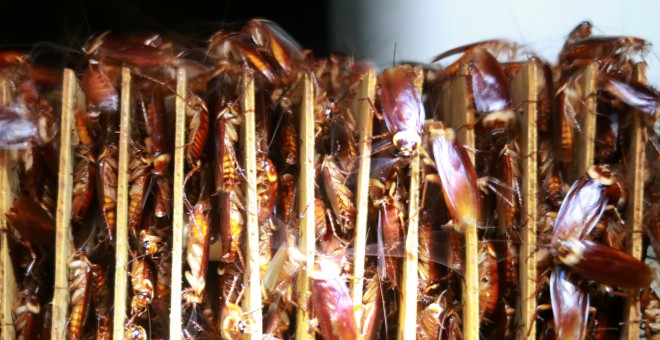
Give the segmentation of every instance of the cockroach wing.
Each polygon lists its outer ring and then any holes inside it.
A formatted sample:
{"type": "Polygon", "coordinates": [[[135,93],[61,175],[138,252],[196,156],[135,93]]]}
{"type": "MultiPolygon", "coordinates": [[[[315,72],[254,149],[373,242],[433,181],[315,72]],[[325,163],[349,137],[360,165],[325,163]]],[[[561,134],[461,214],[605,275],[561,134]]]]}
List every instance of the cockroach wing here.
{"type": "Polygon", "coordinates": [[[0,108],[0,149],[23,149],[28,147],[30,139],[37,137],[38,130],[35,123],[23,117],[14,111],[6,108],[0,108]]]}
{"type": "Polygon", "coordinates": [[[559,260],[566,265],[570,267],[572,271],[584,278],[608,285],[624,288],[635,289],[645,288],[649,286],[653,280],[653,274],[649,266],[632,256],[618,250],[587,240],[570,239],[565,241],[560,241],[559,246],[557,251],[559,260]]]}
{"type": "Polygon", "coordinates": [[[660,115],[657,110],[660,105],[660,95],[657,91],[650,87],[638,82],[627,82],[611,76],[605,76],[601,83],[601,87],[605,92],[618,99],[629,106],[642,112],[648,115],[645,120],[650,122],[652,128],[659,125],[660,115]]]}
{"type": "Polygon", "coordinates": [[[603,213],[608,202],[605,192],[612,183],[611,178],[600,176],[601,175],[593,170],[593,166],[589,171],[589,175],[583,176],[574,183],[569,190],[559,210],[553,232],[553,238],[552,242],[562,239],[566,240],[571,237],[578,238],[582,235],[587,235],[599,220],[603,213]]]}
{"type": "Polygon", "coordinates": [[[358,332],[352,300],[347,286],[341,277],[338,265],[331,260],[322,258],[317,260],[316,265],[316,269],[311,274],[311,292],[313,299],[311,303],[311,307],[316,317],[319,321],[319,325],[322,336],[327,339],[357,339],[358,332]]]}
{"type": "Polygon", "coordinates": [[[491,113],[506,110],[511,108],[509,89],[508,81],[499,63],[496,58],[484,49],[476,49],[472,56],[471,68],[472,88],[476,110],[480,113],[491,113]]]}
{"type": "Polygon", "coordinates": [[[477,221],[479,217],[480,198],[477,183],[476,172],[468,154],[464,147],[456,141],[453,129],[443,127],[439,128],[431,127],[433,155],[442,184],[443,195],[451,216],[454,221],[466,225],[474,225],[477,221]]]}
{"type": "Polygon", "coordinates": [[[588,317],[588,312],[590,303],[588,293],[578,287],[568,280],[567,276],[568,272],[565,268],[558,266],[551,274],[550,286],[551,300],[556,332],[558,339],[584,339],[588,317]]]}

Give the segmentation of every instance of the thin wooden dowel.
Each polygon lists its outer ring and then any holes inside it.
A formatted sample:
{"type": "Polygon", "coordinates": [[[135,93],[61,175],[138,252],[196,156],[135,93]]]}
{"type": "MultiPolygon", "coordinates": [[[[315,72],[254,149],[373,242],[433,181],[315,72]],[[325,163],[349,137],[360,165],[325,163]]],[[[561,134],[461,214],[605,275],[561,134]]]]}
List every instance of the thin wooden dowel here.
{"type": "Polygon", "coordinates": [[[598,66],[595,64],[589,64],[584,70],[577,82],[583,93],[581,109],[579,114],[578,121],[581,131],[575,133],[573,157],[570,166],[570,170],[568,174],[568,183],[572,184],[576,179],[585,174],[588,168],[593,165],[595,152],[596,115],[597,109],[597,82],[598,66]]]}
{"type": "Polygon", "coordinates": [[[114,299],[113,340],[119,340],[123,339],[125,325],[128,288],[127,262],[128,258],[128,190],[128,164],[130,156],[128,147],[130,140],[132,105],[131,91],[132,89],[132,80],[130,68],[122,67],[121,89],[120,124],[118,165],[117,182],[117,194],[116,235],[115,239],[116,245],[116,262],[114,284],[114,299]]]}
{"type": "Polygon", "coordinates": [[[301,214],[299,246],[300,250],[305,257],[305,269],[300,272],[297,281],[296,289],[300,307],[297,312],[296,339],[312,339],[314,335],[309,324],[311,304],[308,300],[310,283],[309,278],[310,271],[314,270],[315,256],[315,227],[314,206],[315,194],[314,189],[315,185],[314,152],[314,91],[309,74],[304,74],[303,85],[299,88],[302,92],[302,100],[298,110],[300,124],[299,133],[301,140],[300,151],[299,200],[299,210],[301,214]]]}
{"type": "MultiPolygon", "coordinates": [[[[354,306],[358,306],[362,305],[366,248],[367,225],[369,194],[369,182],[371,159],[371,141],[373,126],[373,114],[369,102],[375,103],[376,79],[376,71],[371,69],[361,77],[358,93],[351,106],[351,110],[355,115],[359,130],[359,160],[356,203],[357,211],[354,245],[355,252],[354,261],[354,277],[351,283],[351,292],[354,306]]],[[[356,309],[356,320],[358,320],[358,326],[360,326],[362,309],[356,309]]]]}
{"type": "Polygon", "coordinates": [[[519,254],[519,279],[521,303],[520,308],[520,326],[517,332],[517,339],[536,339],[535,323],[536,313],[536,290],[537,278],[536,265],[537,213],[537,174],[538,170],[537,149],[537,122],[538,96],[540,87],[539,80],[541,70],[536,63],[530,62],[515,75],[511,85],[513,103],[521,103],[522,115],[518,116],[520,120],[520,137],[519,141],[521,160],[522,179],[521,188],[521,194],[524,205],[520,214],[521,232],[521,242],[519,254]]]}
{"type": "Polygon", "coordinates": [[[51,339],[64,339],[66,332],[68,307],[70,298],[67,265],[72,252],[73,240],[71,226],[72,193],[73,185],[73,151],[75,138],[73,121],[77,110],[82,103],[81,94],[74,71],[69,69],[65,69],[63,75],[62,101],[60,143],[60,150],[56,220],[55,261],[55,276],[54,295],[52,311],[53,315],[51,334],[51,339]]]}
{"type": "MultiPolygon", "coordinates": [[[[1,305],[2,339],[15,339],[15,330],[13,324],[13,306],[17,292],[17,286],[15,280],[15,276],[10,256],[7,237],[8,233],[0,232],[1,248],[1,262],[0,271],[2,287],[1,305]]],[[[0,150],[0,230],[6,231],[8,227],[7,221],[5,216],[11,207],[13,198],[12,179],[12,151],[6,150],[0,150]]],[[[0,79],[0,105],[7,105],[11,99],[10,88],[6,79],[0,79]]]]}
{"type": "Polygon", "coordinates": [[[244,275],[244,282],[247,288],[243,309],[248,312],[248,329],[245,333],[247,339],[261,339],[263,326],[261,291],[259,248],[260,241],[258,215],[259,211],[257,187],[257,171],[256,152],[257,148],[255,135],[256,131],[255,114],[255,89],[253,76],[246,72],[242,78],[242,88],[243,94],[242,109],[245,119],[242,130],[243,167],[246,181],[245,188],[246,228],[247,235],[246,240],[246,253],[248,254],[246,266],[246,275],[244,275]]]}
{"type": "MultiPolygon", "coordinates": [[[[625,221],[629,229],[631,237],[630,241],[626,248],[633,257],[642,260],[643,237],[642,226],[644,214],[644,174],[646,173],[645,164],[645,148],[647,140],[642,118],[643,113],[633,111],[631,117],[631,122],[630,129],[632,129],[630,144],[627,153],[626,167],[625,169],[627,188],[629,192],[628,203],[625,214],[625,221]]],[[[641,319],[640,308],[639,294],[631,291],[631,293],[635,298],[627,299],[625,311],[625,320],[622,339],[640,339],[640,327],[637,321],[641,319]]],[[[636,68],[635,76],[637,81],[642,83],[646,83],[646,63],[639,63],[636,68]]]]}
{"type": "MultiPolygon", "coordinates": [[[[404,252],[400,308],[399,311],[399,328],[398,339],[415,339],[417,330],[416,323],[417,319],[418,287],[418,264],[419,240],[418,236],[420,203],[421,155],[418,154],[410,163],[410,184],[408,190],[408,222],[406,226],[406,235],[404,252]]],[[[420,68],[416,74],[415,85],[421,96],[424,76],[420,68]]]]}
{"type": "Polygon", "coordinates": [[[175,119],[176,125],[175,130],[174,143],[175,147],[173,177],[173,217],[172,257],[170,309],[170,339],[182,339],[182,302],[180,293],[182,289],[184,218],[183,184],[184,180],[185,136],[186,122],[187,92],[187,78],[185,69],[179,69],[177,72],[177,80],[175,110],[175,119]]]}

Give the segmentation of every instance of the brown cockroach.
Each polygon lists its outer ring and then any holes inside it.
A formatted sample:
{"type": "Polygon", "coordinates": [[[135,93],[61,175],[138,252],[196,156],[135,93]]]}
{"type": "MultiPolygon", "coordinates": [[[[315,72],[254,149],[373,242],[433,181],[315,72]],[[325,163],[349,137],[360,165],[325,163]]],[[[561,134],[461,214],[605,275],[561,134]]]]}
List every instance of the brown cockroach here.
{"type": "Polygon", "coordinates": [[[379,261],[379,269],[382,280],[385,280],[395,289],[399,288],[400,257],[395,256],[391,256],[395,249],[402,247],[406,214],[406,209],[404,203],[399,200],[401,193],[396,189],[400,190],[398,176],[385,183],[375,179],[370,179],[370,194],[373,204],[378,210],[378,227],[377,231],[379,242],[383,245],[380,251],[382,257],[379,261]]]}
{"type": "Polygon", "coordinates": [[[489,131],[507,129],[515,122],[516,118],[511,101],[509,86],[509,82],[502,68],[496,58],[484,48],[477,45],[477,47],[467,49],[462,57],[443,70],[441,77],[443,79],[450,79],[456,75],[461,65],[468,65],[469,69],[468,83],[467,88],[473,100],[476,112],[480,114],[481,125],[489,131]]]}
{"type": "Polygon", "coordinates": [[[238,139],[238,133],[235,125],[239,123],[236,113],[232,111],[231,106],[225,106],[218,114],[214,124],[215,134],[214,142],[215,148],[214,174],[216,191],[221,192],[228,193],[232,191],[236,183],[237,159],[234,146],[238,139]]]}
{"type": "Polygon", "coordinates": [[[660,300],[652,289],[647,288],[643,290],[640,301],[641,301],[642,320],[645,333],[645,336],[650,339],[660,333],[660,300]]]}
{"type": "Polygon", "coordinates": [[[514,142],[506,142],[498,157],[495,161],[494,172],[494,178],[492,179],[495,196],[496,207],[498,222],[498,232],[503,235],[515,228],[520,227],[516,219],[522,204],[520,182],[521,184],[520,158],[518,154],[518,145],[514,142]]]}
{"type": "Polygon", "coordinates": [[[279,299],[269,305],[268,312],[266,316],[266,323],[264,331],[264,339],[283,339],[291,324],[291,320],[289,316],[291,305],[286,304],[279,299]]]}
{"type": "Polygon", "coordinates": [[[227,302],[226,304],[226,308],[223,309],[223,314],[221,317],[221,335],[223,339],[234,339],[241,338],[244,334],[246,330],[247,326],[245,320],[244,313],[242,309],[238,304],[227,302]]]}
{"type": "Polygon", "coordinates": [[[154,278],[151,266],[146,259],[139,257],[135,257],[131,263],[131,270],[130,274],[133,296],[131,303],[131,310],[133,315],[139,315],[146,312],[154,296],[154,278]]]}
{"type": "Polygon", "coordinates": [[[194,207],[190,215],[190,223],[187,248],[186,249],[186,260],[190,269],[184,273],[190,287],[184,294],[184,298],[189,305],[201,304],[204,294],[206,283],[206,269],[208,261],[209,245],[209,212],[211,208],[210,196],[206,195],[201,198],[194,207]]]}
{"type": "Polygon", "coordinates": [[[50,248],[54,244],[55,230],[55,224],[54,217],[40,205],[34,204],[33,200],[22,194],[15,198],[11,208],[6,217],[9,224],[12,228],[20,234],[20,238],[22,242],[32,244],[37,246],[50,248]]]}
{"type": "Polygon", "coordinates": [[[421,143],[422,126],[425,119],[425,112],[420,93],[415,85],[416,76],[420,69],[407,65],[402,65],[397,67],[384,70],[378,78],[378,99],[381,111],[380,113],[373,108],[376,114],[383,117],[388,129],[392,136],[392,142],[400,157],[409,158],[417,151],[421,143]]]}
{"type": "Polygon", "coordinates": [[[243,194],[239,186],[236,186],[232,192],[227,194],[223,209],[223,223],[221,227],[222,247],[222,262],[233,263],[238,256],[242,260],[242,255],[240,249],[242,234],[245,224],[245,218],[242,209],[243,194]]]}
{"type": "Polygon", "coordinates": [[[578,41],[591,36],[592,32],[592,23],[588,21],[583,21],[574,28],[569,34],[563,46],[562,50],[568,50],[569,47],[578,41]]]}
{"type": "Polygon", "coordinates": [[[153,85],[153,86],[140,89],[140,99],[142,102],[146,131],[151,142],[150,146],[153,167],[152,172],[157,176],[163,176],[171,160],[171,149],[170,140],[165,121],[165,107],[163,91],[161,85],[153,85]]]}
{"type": "Polygon", "coordinates": [[[323,159],[321,170],[325,192],[330,202],[333,212],[339,223],[343,235],[347,235],[347,233],[355,228],[357,212],[353,199],[353,194],[348,187],[344,184],[346,181],[346,177],[338,166],[333,158],[326,155],[323,159]]]}
{"type": "Polygon", "coordinates": [[[218,268],[218,273],[220,276],[220,301],[221,305],[220,310],[219,327],[221,335],[223,339],[235,339],[242,336],[245,332],[247,325],[245,314],[242,310],[240,306],[243,290],[239,287],[244,270],[239,262],[229,263],[221,262],[218,268]]]}
{"type": "Polygon", "coordinates": [[[371,273],[370,277],[366,278],[366,282],[364,288],[364,292],[362,296],[362,319],[359,323],[360,327],[360,334],[362,339],[376,339],[379,331],[384,320],[382,290],[380,285],[381,283],[379,279],[377,270],[368,270],[367,273],[371,273]]]}
{"type": "Polygon", "coordinates": [[[278,174],[272,161],[268,157],[262,156],[257,158],[257,189],[259,210],[258,217],[259,223],[264,223],[272,213],[275,208],[275,204],[277,199],[278,181],[278,174]]]}
{"type": "Polygon", "coordinates": [[[457,231],[462,232],[464,226],[475,225],[480,217],[480,197],[475,168],[465,148],[457,141],[453,129],[447,127],[439,121],[428,124],[429,138],[437,170],[440,177],[444,199],[457,231]]]}
{"type": "Polygon", "coordinates": [[[69,288],[71,292],[71,309],[68,324],[68,339],[80,339],[81,333],[87,318],[89,305],[91,300],[93,281],[92,265],[85,253],[78,251],[72,257],[68,264],[69,272],[69,279],[70,283],[69,288]]]}
{"type": "Polygon", "coordinates": [[[209,113],[204,102],[201,97],[193,93],[189,95],[190,101],[186,107],[186,116],[188,120],[188,124],[185,157],[188,164],[194,164],[201,156],[204,150],[209,131],[209,113]]]}
{"type": "Polygon", "coordinates": [[[85,110],[81,107],[79,107],[75,114],[75,122],[76,130],[79,142],[83,146],[89,147],[93,145],[95,136],[95,132],[90,125],[91,125],[90,119],[86,115],[85,110]]]}
{"type": "Polygon", "coordinates": [[[432,62],[436,62],[459,53],[469,53],[469,51],[477,48],[487,49],[493,56],[498,56],[504,52],[507,52],[508,59],[514,59],[516,56],[520,47],[518,44],[512,41],[501,39],[493,39],[491,40],[486,40],[473,43],[457,47],[444,52],[434,57],[432,62]]]}
{"type": "Polygon", "coordinates": [[[89,38],[83,49],[84,53],[94,59],[114,63],[120,65],[124,63],[146,68],[153,67],[176,66],[178,58],[167,49],[162,49],[154,46],[145,41],[123,38],[119,36],[111,34],[110,30],[89,38]]]}
{"type": "Polygon", "coordinates": [[[92,285],[94,293],[93,292],[95,312],[97,319],[97,333],[96,340],[109,340],[112,336],[112,319],[111,315],[112,307],[112,296],[107,282],[105,273],[103,269],[100,265],[94,264],[91,267],[93,275],[93,281],[92,285]]]}
{"type": "Polygon", "coordinates": [[[444,303],[444,295],[441,294],[437,300],[427,305],[419,314],[417,320],[417,339],[424,340],[439,339],[441,329],[443,326],[443,318],[441,317],[446,308],[443,308],[444,303]]]}
{"type": "Polygon", "coordinates": [[[311,283],[311,294],[314,303],[310,303],[312,312],[318,320],[318,331],[322,337],[326,338],[355,339],[358,335],[357,320],[356,320],[352,301],[349,290],[344,280],[341,276],[341,270],[339,265],[332,259],[321,257],[317,257],[315,264],[315,269],[310,273],[311,283]]]}
{"type": "Polygon", "coordinates": [[[276,297],[281,297],[284,303],[292,302],[291,298],[293,282],[300,269],[304,267],[305,258],[295,245],[285,244],[281,245],[268,265],[266,271],[262,277],[262,283],[263,287],[262,292],[264,303],[269,303],[274,301],[276,297]]]}
{"type": "Polygon", "coordinates": [[[249,35],[244,32],[234,32],[223,30],[211,37],[209,41],[209,55],[216,60],[216,69],[219,71],[226,71],[232,69],[231,65],[240,64],[244,65],[245,69],[258,71],[256,73],[270,84],[274,84],[279,81],[276,75],[276,68],[268,58],[260,53],[258,47],[253,44],[249,35]]]}
{"type": "Polygon", "coordinates": [[[94,194],[96,167],[92,152],[89,148],[84,147],[80,147],[76,150],[79,155],[74,172],[74,183],[72,197],[71,214],[73,222],[74,221],[80,222],[86,214],[88,209],[91,205],[94,194]]]}
{"type": "Polygon", "coordinates": [[[169,171],[165,170],[162,174],[155,177],[154,182],[154,186],[153,190],[155,199],[154,212],[157,217],[161,218],[169,216],[173,206],[172,179],[171,175],[169,175],[169,171]]]}
{"type": "Polygon", "coordinates": [[[298,163],[298,156],[299,152],[297,127],[295,125],[295,121],[292,113],[285,112],[281,112],[281,122],[276,134],[279,144],[279,155],[281,160],[284,164],[292,166],[298,163]]]}
{"type": "Polygon", "coordinates": [[[129,171],[128,182],[129,180],[129,189],[128,193],[129,197],[128,212],[128,227],[133,237],[137,237],[137,229],[142,221],[142,215],[147,197],[147,190],[149,185],[150,177],[149,164],[144,151],[141,147],[134,145],[131,149],[131,155],[128,167],[129,171]]]}
{"type": "Polygon", "coordinates": [[[550,142],[546,140],[539,142],[538,152],[539,172],[539,179],[542,184],[542,194],[546,202],[554,208],[558,209],[561,204],[564,197],[564,184],[560,166],[555,162],[554,155],[550,142]]]}
{"type": "Polygon", "coordinates": [[[648,238],[651,246],[656,254],[660,254],[660,202],[656,201],[648,208],[648,212],[645,214],[644,221],[642,225],[645,234],[648,238]]]}
{"type": "Polygon", "coordinates": [[[110,241],[114,239],[114,235],[116,223],[117,189],[117,158],[118,156],[116,144],[104,145],[101,155],[98,157],[97,187],[97,192],[101,206],[102,214],[106,228],[107,237],[110,241]]]}
{"type": "Polygon", "coordinates": [[[657,109],[660,107],[660,94],[654,89],[649,86],[636,81],[623,79],[622,77],[608,74],[601,74],[599,77],[599,89],[608,96],[612,97],[643,114],[643,120],[646,124],[648,130],[657,138],[660,123],[660,110],[657,109]]]}
{"type": "Polygon", "coordinates": [[[600,60],[601,63],[610,61],[619,62],[626,59],[628,55],[635,53],[643,53],[647,50],[649,43],[643,39],[630,36],[587,36],[572,43],[560,52],[559,59],[559,64],[563,67],[569,67],[582,60],[600,60]]]}
{"type": "Polygon", "coordinates": [[[483,241],[480,248],[479,255],[479,309],[480,319],[487,319],[491,320],[499,301],[499,287],[498,266],[497,255],[493,243],[489,241],[483,241]]]}
{"type": "Polygon", "coordinates": [[[100,112],[117,113],[119,109],[119,95],[116,89],[119,81],[118,74],[113,73],[109,74],[105,72],[101,65],[97,63],[90,63],[83,76],[82,81],[82,87],[85,93],[90,112],[87,112],[87,118],[98,116],[100,112]]]}
{"type": "MultiPolygon", "coordinates": [[[[19,339],[29,339],[36,336],[37,329],[38,317],[41,313],[41,307],[35,290],[30,288],[24,288],[19,293],[19,304],[13,309],[14,319],[14,324],[13,324],[19,339]]],[[[2,326],[7,328],[7,325],[2,326]]]]}
{"type": "Polygon", "coordinates": [[[131,321],[129,321],[125,328],[124,335],[123,334],[124,339],[133,340],[145,340],[149,339],[149,338],[145,329],[141,326],[136,324],[131,321]]]}
{"type": "MultiPolygon", "coordinates": [[[[277,213],[279,218],[286,224],[291,223],[297,216],[295,204],[296,196],[296,185],[294,175],[286,173],[279,177],[280,182],[278,186],[279,190],[278,197],[277,213]]],[[[322,216],[325,210],[324,207],[321,214],[322,216]]]]}

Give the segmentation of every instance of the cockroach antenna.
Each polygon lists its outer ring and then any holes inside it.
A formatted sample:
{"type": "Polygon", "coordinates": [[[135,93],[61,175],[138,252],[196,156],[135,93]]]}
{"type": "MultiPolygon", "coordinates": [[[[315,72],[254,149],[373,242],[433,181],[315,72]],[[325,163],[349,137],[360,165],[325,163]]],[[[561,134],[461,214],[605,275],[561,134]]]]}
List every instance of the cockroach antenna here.
{"type": "Polygon", "coordinates": [[[394,45],[393,58],[392,62],[392,66],[393,68],[396,64],[396,54],[397,44],[395,41],[394,45]]]}

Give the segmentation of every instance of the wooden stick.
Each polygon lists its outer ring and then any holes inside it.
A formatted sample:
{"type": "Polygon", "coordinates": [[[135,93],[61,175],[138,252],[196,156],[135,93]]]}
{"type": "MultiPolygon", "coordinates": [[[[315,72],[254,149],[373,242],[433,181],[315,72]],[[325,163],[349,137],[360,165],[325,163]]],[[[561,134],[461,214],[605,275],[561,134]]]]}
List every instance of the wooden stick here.
{"type": "MultiPolygon", "coordinates": [[[[369,189],[372,138],[373,126],[373,113],[369,104],[369,100],[373,103],[375,102],[376,80],[376,70],[370,69],[367,73],[363,75],[360,81],[360,86],[356,97],[351,105],[351,109],[355,116],[359,130],[359,162],[357,186],[357,199],[356,203],[357,211],[354,245],[355,252],[354,261],[354,278],[351,282],[351,292],[354,306],[358,306],[362,305],[364,277],[364,270],[366,251],[367,221],[368,215],[369,189]]],[[[361,322],[362,309],[356,309],[356,319],[360,328],[361,322]]]]}
{"type": "MultiPolygon", "coordinates": [[[[8,233],[0,233],[1,247],[1,262],[0,271],[2,286],[2,294],[0,303],[2,307],[0,312],[2,325],[2,339],[15,339],[15,330],[13,324],[13,306],[17,292],[17,286],[15,280],[15,276],[10,256],[7,237],[8,233]]],[[[13,181],[12,160],[12,151],[6,150],[0,150],[0,230],[6,231],[8,226],[6,218],[6,213],[10,210],[13,198],[12,179],[13,181]]],[[[0,79],[0,105],[7,105],[11,99],[10,88],[7,79],[0,79]]]]}
{"type": "Polygon", "coordinates": [[[113,335],[113,340],[122,340],[124,336],[126,310],[127,304],[128,274],[127,276],[128,240],[128,172],[129,152],[128,148],[129,144],[131,127],[132,103],[131,92],[132,80],[130,68],[122,67],[121,90],[120,123],[117,187],[116,242],[116,260],[114,290],[114,312],[113,335]]]}
{"type": "MultiPolygon", "coordinates": [[[[644,212],[644,175],[646,171],[645,166],[645,148],[647,140],[644,125],[642,119],[644,113],[633,111],[630,114],[632,123],[630,127],[632,130],[629,149],[627,153],[627,157],[625,173],[629,192],[628,200],[629,200],[625,215],[625,221],[630,231],[631,238],[627,247],[628,252],[637,259],[642,259],[643,237],[642,227],[644,212]]],[[[624,328],[622,334],[622,339],[640,339],[640,329],[639,325],[636,321],[641,320],[639,298],[639,292],[630,291],[635,297],[626,301],[625,315],[624,320],[629,321],[624,323],[624,328]]],[[[646,63],[638,63],[635,72],[636,80],[642,83],[646,83],[646,63]]]]}
{"type": "Polygon", "coordinates": [[[55,262],[55,277],[51,339],[63,339],[66,333],[67,317],[69,302],[68,261],[72,253],[73,238],[71,228],[71,220],[73,177],[73,154],[74,142],[76,138],[73,121],[77,110],[83,102],[80,97],[82,93],[79,88],[74,70],[64,69],[63,79],[60,144],[60,155],[56,219],[55,262]]]}
{"type": "Polygon", "coordinates": [[[248,312],[249,321],[248,325],[249,329],[246,333],[248,339],[261,339],[263,326],[261,291],[259,248],[260,241],[258,215],[259,211],[257,187],[257,171],[256,152],[257,148],[255,134],[255,93],[254,78],[246,71],[242,78],[243,101],[242,106],[245,121],[242,127],[243,165],[246,178],[245,188],[246,228],[247,234],[246,241],[247,247],[246,251],[248,255],[247,260],[246,275],[244,275],[244,282],[248,289],[244,300],[244,310],[248,312]]]}
{"type": "Polygon", "coordinates": [[[177,81],[175,111],[175,119],[176,125],[175,130],[174,143],[175,147],[173,176],[173,214],[172,263],[170,315],[170,339],[182,339],[182,302],[180,293],[182,292],[183,248],[184,226],[184,190],[183,186],[184,178],[185,138],[187,98],[187,81],[186,70],[183,68],[177,71],[177,81]]]}
{"type": "Polygon", "coordinates": [[[522,199],[524,206],[520,214],[521,232],[521,240],[519,262],[519,279],[521,303],[520,308],[520,326],[517,335],[517,339],[536,339],[535,319],[536,313],[536,286],[537,282],[536,263],[537,213],[537,173],[538,169],[537,158],[537,105],[539,86],[539,77],[542,71],[535,62],[531,62],[516,74],[511,84],[512,92],[512,100],[515,105],[522,104],[522,114],[520,118],[520,138],[519,142],[521,159],[522,181],[522,199]]]}
{"type": "MultiPolygon", "coordinates": [[[[408,219],[403,264],[402,285],[401,292],[402,290],[399,314],[399,330],[398,339],[414,339],[416,336],[417,306],[418,300],[417,296],[418,290],[418,262],[419,242],[418,235],[420,199],[421,155],[418,154],[410,163],[410,181],[408,203],[408,219]]],[[[424,78],[421,68],[416,74],[415,85],[421,95],[424,78]]]]}
{"type": "Polygon", "coordinates": [[[584,94],[583,101],[578,119],[578,123],[581,128],[581,132],[576,132],[575,135],[573,156],[568,174],[568,183],[572,184],[576,179],[585,174],[588,168],[593,165],[595,152],[595,140],[597,101],[597,83],[598,67],[596,63],[586,66],[578,81],[578,85],[582,90],[584,94]]]}
{"type": "Polygon", "coordinates": [[[296,339],[311,339],[315,336],[310,331],[310,304],[308,300],[309,280],[309,272],[314,270],[315,254],[315,229],[314,206],[315,194],[314,190],[315,184],[314,153],[314,95],[310,74],[305,74],[301,88],[302,94],[302,100],[298,110],[300,121],[300,137],[302,141],[300,149],[299,210],[301,214],[299,248],[306,258],[305,269],[300,272],[297,283],[297,293],[299,306],[297,313],[296,339]]]}

